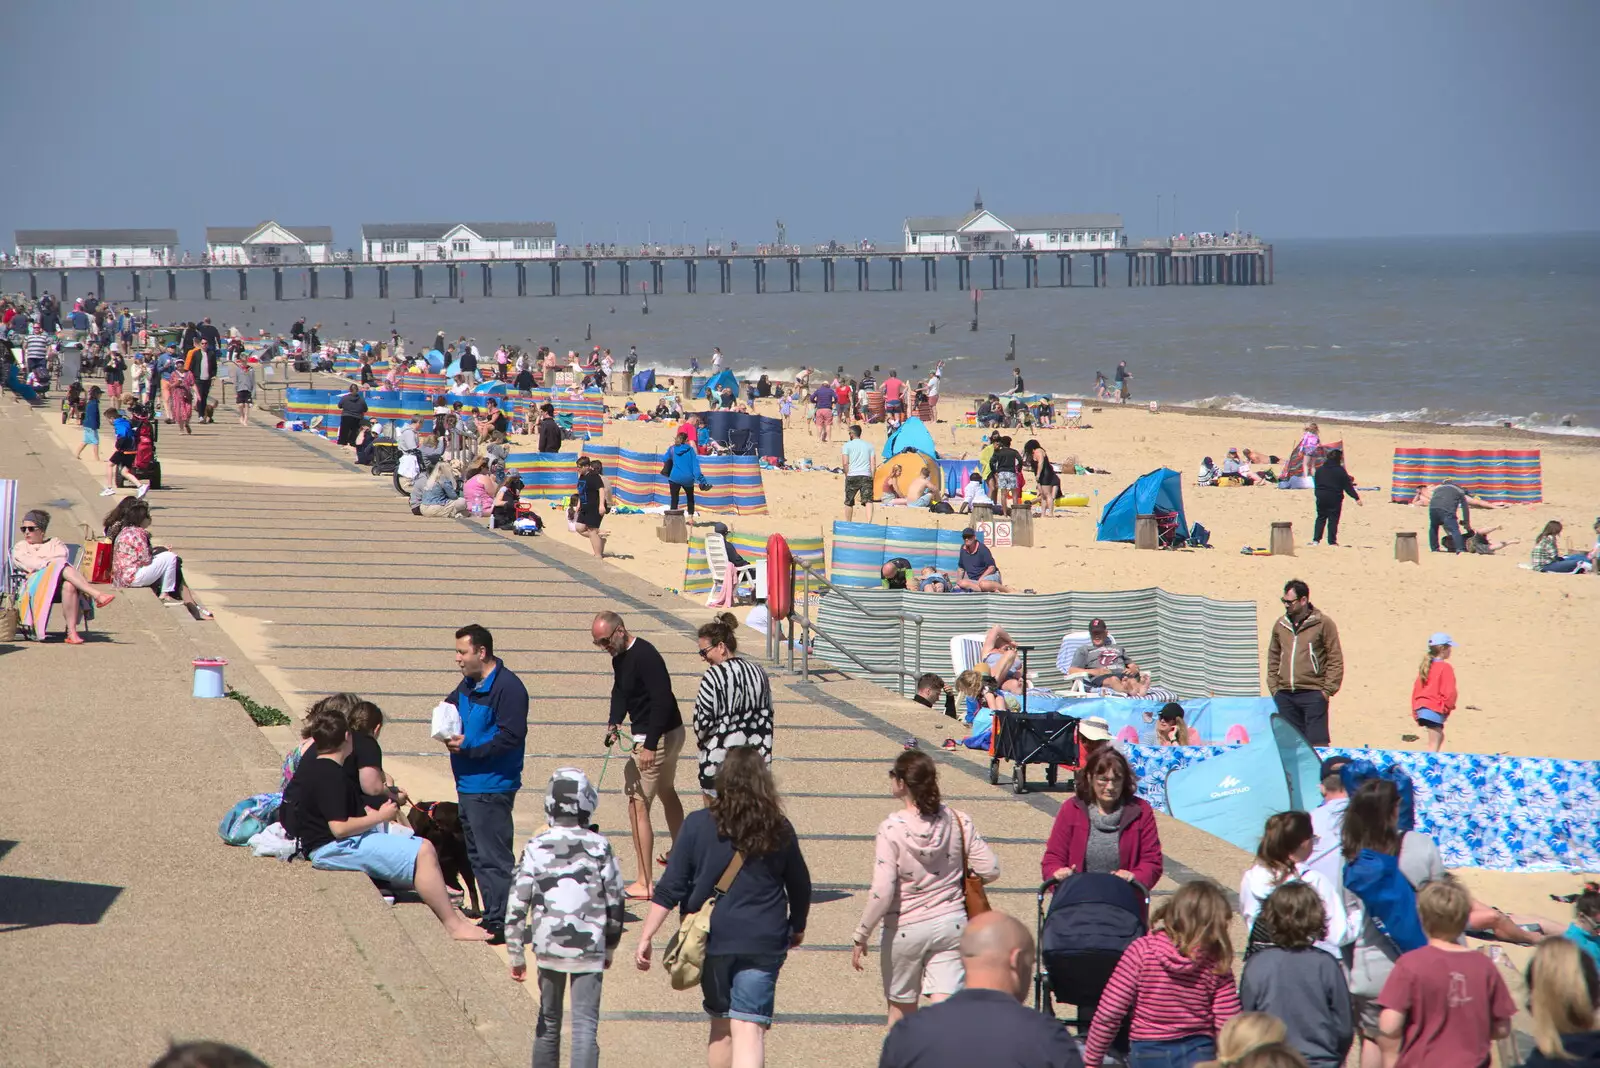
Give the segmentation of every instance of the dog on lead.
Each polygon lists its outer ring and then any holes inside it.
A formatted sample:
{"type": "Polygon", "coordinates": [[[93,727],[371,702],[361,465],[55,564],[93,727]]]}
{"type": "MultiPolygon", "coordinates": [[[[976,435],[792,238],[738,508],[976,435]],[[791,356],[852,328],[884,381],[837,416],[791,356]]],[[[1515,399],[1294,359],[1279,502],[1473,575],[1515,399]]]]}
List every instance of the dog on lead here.
{"type": "Polygon", "coordinates": [[[470,896],[471,908],[462,907],[463,914],[477,919],[482,913],[478,886],[467,850],[458,803],[441,801],[437,802],[412,802],[407,819],[414,832],[432,844],[438,856],[444,881],[448,890],[456,897],[470,896]]]}

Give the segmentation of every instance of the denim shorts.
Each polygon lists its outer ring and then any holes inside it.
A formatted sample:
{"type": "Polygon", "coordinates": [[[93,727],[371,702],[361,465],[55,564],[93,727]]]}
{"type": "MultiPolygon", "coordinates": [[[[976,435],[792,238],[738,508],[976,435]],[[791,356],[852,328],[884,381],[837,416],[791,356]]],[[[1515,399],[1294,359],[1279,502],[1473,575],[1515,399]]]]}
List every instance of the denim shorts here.
{"type": "Polygon", "coordinates": [[[1131,1042],[1127,1063],[1130,1068],[1189,1068],[1199,1062],[1215,1059],[1215,1039],[1208,1035],[1193,1035],[1182,1038],[1169,1040],[1147,1041],[1135,1040],[1131,1042]]]}
{"type": "Polygon", "coordinates": [[[86,427],[82,429],[82,440],[84,444],[95,445],[99,445],[100,435],[98,428],[88,428],[86,427]]]}
{"type": "Polygon", "coordinates": [[[370,830],[359,835],[337,840],[319,847],[310,854],[313,867],[323,870],[363,872],[375,878],[405,887],[412,886],[421,839],[370,830]]]}
{"type": "Polygon", "coordinates": [[[1430,726],[1441,727],[1445,726],[1445,717],[1437,711],[1431,709],[1424,708],[1415,710],[1413,714],[1415,721],[1421,724],[1430,726]]]}
{"type": "Polygon", "coordinates": [[[787,953],[728,955],[707,955],[701,981],[704,1009],[709,1017],[744,1021],[770,1027],[773,1019],[776,983],[787,953]]]}

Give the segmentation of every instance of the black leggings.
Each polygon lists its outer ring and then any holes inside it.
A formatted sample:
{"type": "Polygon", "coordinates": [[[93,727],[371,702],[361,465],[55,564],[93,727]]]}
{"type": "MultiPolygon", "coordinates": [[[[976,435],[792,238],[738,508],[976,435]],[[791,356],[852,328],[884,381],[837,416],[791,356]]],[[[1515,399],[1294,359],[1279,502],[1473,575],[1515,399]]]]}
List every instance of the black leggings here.
{"type": "Polygon", "coordinates": [[[678,508],[680,490],[686,497],[686,509],[689,515],[695,514],[694,486],[670,482],[670,507],[674,510],[678,508]]]}
{"type": "Polygon", "coordinates": [[[1337,535],[1342,509],[1342,497],[1329,502],[1318,500],[1312,540],[1320,542],[1326,529],[1328,545],[1337,544],[1337,535]]]}

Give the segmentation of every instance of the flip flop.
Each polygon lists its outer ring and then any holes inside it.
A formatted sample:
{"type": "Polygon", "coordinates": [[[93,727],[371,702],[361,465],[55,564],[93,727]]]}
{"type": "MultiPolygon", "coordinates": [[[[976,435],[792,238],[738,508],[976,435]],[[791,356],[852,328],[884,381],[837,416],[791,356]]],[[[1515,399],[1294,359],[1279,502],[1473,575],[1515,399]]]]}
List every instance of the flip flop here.
{"type": "Polygon", "coordinates": [[[97,609],[107,607],[115,598],[116,594],[105,594],[94,597],[94,604],[97,609]]]}
{"type": "Polygon", "coordinates": [[[64,644],[75,645],[86,644],[85,640],[81,636],[73,635],[67,635],[64,639],[64,644]]]}
{"type": "Polygon", "coordinates": [[[650,894],[638,895],[628,890],[625,894],[625,900],[631,901],[646,902],[651,901],[654,895],[650,894]]]}

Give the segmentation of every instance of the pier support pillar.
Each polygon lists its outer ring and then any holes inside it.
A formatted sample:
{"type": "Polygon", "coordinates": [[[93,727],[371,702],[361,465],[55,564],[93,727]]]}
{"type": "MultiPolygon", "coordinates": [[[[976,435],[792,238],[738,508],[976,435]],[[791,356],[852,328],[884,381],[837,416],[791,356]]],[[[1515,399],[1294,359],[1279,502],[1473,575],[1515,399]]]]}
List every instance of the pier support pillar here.
{"type": "Polygon", "coordinates": [[[685,259],[684,262],[686,269],[686,293],[692,294],[696,292],[697,282],[696,276],[697,270],[697,263],[692,259],[685,259]]]}
{"type": "Polygon", "coordinates": [[[424,280],[423,269],[421,265],[413,265],[414,298],[421,299],[424,295],[424,280]]]}
{"type": "Polygon", "coordinates": [[[208,269],[201,271],[203,287],[203,299],[208,300],[212,299],[212,272],[208,269]]]}
{"type": "Polygon", "coordinates": [[[103,270],[96,270],[95,276],[96,282],[95,295],[98,300],[104,301],[105,287],[105,276],[103,270]]]}
{"type": "Polygon", "coordinates": [[[515,266],[516,272],[516,295],[519,297],[527,297],[527,264],[519,261],[515,266]]]}
{"type": "MultiPolygon", "coordinates": [[[[242,268],[237,271],[239,300],[248,300],[248,294],[247,271],[242,268]]],[[[136,280],[135,287],[135,299],[138,299],[138,287],[136,280]]],[[[137,280],[137,273],[135,277],[137,280]]]]}
{"type": "Polygon", "coordinates": [[[273,271],[274,299],[277,301],[283,301],[283,268],[274,266],[273,271]]]}
{"type": "Polygon", "coordinates": [[[347,266],[342,269],[343,273],[344,289],[344,299],[349,300],[354,299],[354,269],[347,266]]]}
{"type": "Polygon", "coordinates": [[[309,297],[314,300],[319,298],[319,271],[315,268],[308,269],[309,281],[309,297]]]}
{"type": "Polygon", "coordinates": [[[138,270],[131,271],[132,283],[132,301],[139,302],[142,298],[142,277],[138,270]]]}
{"type": "Polygon", "coordinates": [[[732,268],[731,261],[727,259],[718,259],[719,279],[719,292],[729,295],[732,291],[732,268]]]}
{"type": "Polygon", "coordinates": [[[663,294],[665,283],[665,270],[663,262],[659,260],[652,260],[651,264],[652,274],[652,292],[657,295],[663,294]]]}
{"type": "Polygon", "coordinates": [[[59,273],[60,290],[59,288],[58,296],[63,303],[69,299],[69,272],[62,269],[59,273]]]}
{"type": "Polygon", "coordinates": [[[823,269],[823,293],[833,292],[834,261],[830,258],[825,258],[821,261],[823,269]]]}
{"type": "Polygon", "coordinates": [[[448,286],[447,292],[450,299],[457,299],[459,296],[460,284],[460,269],[453,263],[447,266],[448,286]]]}
{"type": "Polygon", "coordinates": [[[585,296],[592,296],[596,294],[598,288],[597,273],[597,264],[592,260],[586,260],[583,264],[584,274],[585,296]]]}
{"type": "Polygon", "coordinates": [[[629,291],[629,265],[627,260],[618,260],[619,278],[619,296],[626,296],[629,291]]]}
{"type": "Polygon", "coordinates": [[[857,257],[855,262],[857,267],[857,292],[870,291],[870,271],[868,260],[864,257],[857,257]]]}
{"type": "Polygon", "coordinates": [[[549,263],[550,277],[550,297],[559,296],[561,288],[560,275],[560,264],[558,260],[553,260],[549,263]]]}
{"type": "Polygon", "coordinates": [[[37,301],[38,297],[38,281],[36,272],[28,271],[29,285],[29,294],[31,300],[37,301]]]}
{"type": "Polygon", "coordinates": [[[796,258],[792,258],[788,260],[789,268],[789,292],[795,292],[799,286],[800,274],[800,261],[796,258]]]}
{"type": "Polygon", "coordinates": [[[380,299],[389,299],[389,279],[388,268],[385,266],[378,266],[378,295],[380,299]]]}
{"type": "Polygon", "coordinates": [[[1274,281],[1274,264],[1273,259],[1274,251],[1271,245],[1267,247],[1266,258],[1267,284],[1272,285],[1274,281]]]}
{"type": "Polygon", "coordinates": [[[493,281],[492,266],[490,262],[485,262],[481,264],[482,284],[482,295],[490,298],[493,294],[493,281]]]}
{"type": "Polygon", "coordinates": [[[765,292],[764,274],[765,266],[765,261],[761,259],[757,259],[753,261],[753,270],[755,289],[756,294],[761,294],[765,292]]]}

